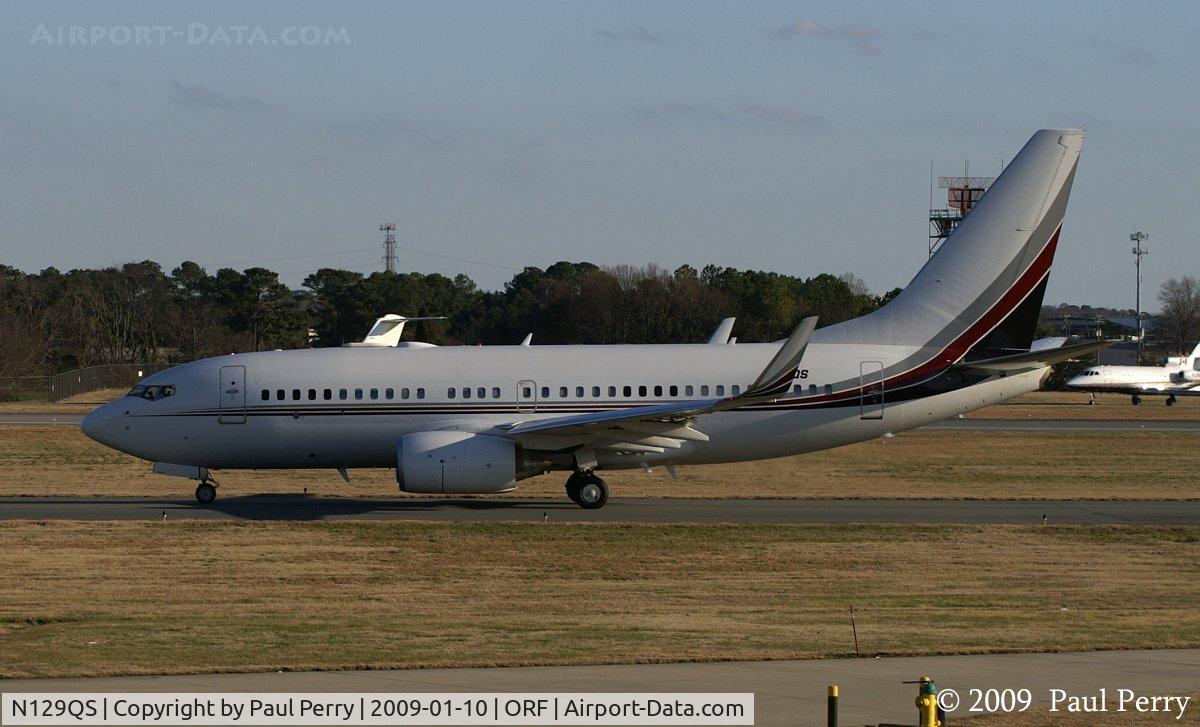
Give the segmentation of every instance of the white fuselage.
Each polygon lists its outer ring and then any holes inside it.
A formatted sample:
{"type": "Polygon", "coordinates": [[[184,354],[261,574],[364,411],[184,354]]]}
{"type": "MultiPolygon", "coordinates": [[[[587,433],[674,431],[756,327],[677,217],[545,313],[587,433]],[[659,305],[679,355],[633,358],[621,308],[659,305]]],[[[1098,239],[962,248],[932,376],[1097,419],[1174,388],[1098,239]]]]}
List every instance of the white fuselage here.
{"type": "Polygon", "coordinates": [[[1105,365],[1089,367],[1065,383],[1067,387],[1085,391],[1119,393],[1134,395],[1150,394],[1181,395],[1200,395],[1196,387],[1200,385],[1200,358],[1194,354],[1178,364],[1166,366],[1125,366],[1105,365]]]}
{"type": "MultiPolygon", "coordinates": [[[[101,442],[147,460],[217,468],[396,467],[396,440],[412,432],[450,429],[503,435],[502,425],[573,413],[731,395],[748,385],[776,351],[778,344],[686,345],[526,346],[330,349],[239,354],[193,362],[150,376],[142,384],[174,387],[174,395],[154,400],[128,396],[105,405],[87,420],[87,433],[101,442]]],[[[626,468],[658,463],[681,464],[746,461],[825,449],[912,428],[979,408],[1036,389],[1048,369],[983,380],[972,385],[914,397],[910,387],[863,396],[857,393],[863,377],[920,352],[911,346],[811,343],[790,397],[775,402],[703,416],[703,430],[710,439],[660,453],[602,453],[601,468],[626,468]]]]}

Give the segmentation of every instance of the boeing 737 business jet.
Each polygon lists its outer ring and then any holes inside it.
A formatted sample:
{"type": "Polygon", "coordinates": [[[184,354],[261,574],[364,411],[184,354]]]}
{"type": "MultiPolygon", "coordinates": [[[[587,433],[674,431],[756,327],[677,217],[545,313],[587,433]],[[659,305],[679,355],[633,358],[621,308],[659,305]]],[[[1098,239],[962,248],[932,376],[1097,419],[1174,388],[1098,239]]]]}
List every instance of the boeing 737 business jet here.
{"type": "Polygon", "coordinates": [[[148,377],[128,394],[85,417],[83,431],[97,441],[155,463],[155,471],[198,479],[197,500],[206,504],[216,497],[210,471],[226,468],[331,468],[395,468],[400,490],[416,493],[499,493],[515,489],[519,480],[554,470],[567,472],[566,493],[583,508],[600,508],[610,495],[598,473],[607,470],[757,460],[837,447],[949,418],[1037,389],[1050,364],[1098,347],[1095,343],[1029,350],[1084,137],[1082,130],[1043,130],[1035,133],[974,209],[897,298],[866,316],[816,330],[816,319],[804,319],[786,341],[763,344],[433,346],[429,344],[332,348],[235,354],[188,363],[148,377]]]}
{"type": "Polygon", "coordinates": [[[1166,395],[1166,405],[1174,405],[1177,396],[1200,396],[1200,344],[1188,357],[1170,357],[1165,366],[1136,366],[1102,365],[1088,368],[1066,382],[1066,386],[1083,391],[1121,393],[1130,395],[1134,405],[1140,404],[1142,395],[1166,395]]]}

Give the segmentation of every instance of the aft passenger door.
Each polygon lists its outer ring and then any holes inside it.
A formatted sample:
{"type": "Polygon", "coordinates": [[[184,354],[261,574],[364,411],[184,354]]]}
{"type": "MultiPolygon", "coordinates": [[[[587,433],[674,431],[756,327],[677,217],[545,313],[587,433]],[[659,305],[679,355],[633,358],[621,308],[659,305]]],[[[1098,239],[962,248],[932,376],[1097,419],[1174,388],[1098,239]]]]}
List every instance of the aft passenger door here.
{"type": "Polygon", "coordinates": [[[246,419],[245,409],[246,403],[245,366],[223,366],[220,371],[219,389],[220,393],[218,422],[222,424],[244,424],[246,419]]]}
{"type": "Polygon", "coordinates": [[[883,364],[879,361],[860,361],[860,418],[873,420],[882,419],[884,414],[884,393],[883,364]]]}

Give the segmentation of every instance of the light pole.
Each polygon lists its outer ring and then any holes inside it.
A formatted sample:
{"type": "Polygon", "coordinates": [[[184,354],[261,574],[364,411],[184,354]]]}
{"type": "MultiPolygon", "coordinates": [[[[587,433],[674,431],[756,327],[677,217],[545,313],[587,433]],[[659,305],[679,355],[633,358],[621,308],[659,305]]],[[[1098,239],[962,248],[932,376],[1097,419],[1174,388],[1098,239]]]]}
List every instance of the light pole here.
{"type": "Polygon", "coordinates": [[[1138,335],[1137,357],[1139,366],[1142,362],[1144,343],[1144,334],[1142,313],[1140,305],[1140,288],[1141,278],[1140,267],[1142,259],[1150,251],[1141,244],[1149,238],[1149,234],[1140,231],[1129,234],[1130,240],[1135,243],[1131,253],[1135,256],[1136,280],[1136,305],[1135,314],[1137,323],[1138,335]]]}

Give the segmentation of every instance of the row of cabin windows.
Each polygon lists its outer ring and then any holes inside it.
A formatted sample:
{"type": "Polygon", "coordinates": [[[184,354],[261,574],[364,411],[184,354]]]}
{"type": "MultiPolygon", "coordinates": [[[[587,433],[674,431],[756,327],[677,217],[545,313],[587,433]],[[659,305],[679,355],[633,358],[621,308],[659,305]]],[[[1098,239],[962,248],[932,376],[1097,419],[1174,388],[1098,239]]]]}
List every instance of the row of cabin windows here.
{"type": "MultiPolygon", "coordinates": [[[[382,397],[386,400],[396,400],[397,389],[389,387],[384,389],[375,388],[337,389],[337,400],[378,400],[382,397]]],[[[490,387],[461,387],[461,399],[487,399],[489,394],[492,399],[501,399],[501,387],[490,387]]],[[[682,386],[683,396],[689,397],[695,396],[698,390],[700,397],[717,396],[726,396],[726,386],[719,384],[714,386],[704,385],[698,386],[688,385],[682,386]]],[[[652,390],[654,397],[662,397],[664,393],[673,398],[679,396],[681,387],[677,385],[661,386],[639,385],[637,389],[637,397],[642,398],[649,396],[652,390]]],[[[399,388],[399,399],[425,399],[425,389],[420,387],[413,390],[407,387],[399,388]]],[[[326,388],[320,391],[320,399],[327,401],[334,400],[334,390],[326,388]]],[[[522,386],[521,397],[529,401],[534,395],[532,386],[522,386]]],[[[633,398],[634,387],[626,385],[619,388],[622,397],[633,398]]],[[[570,398],[571,387],[561,386],[557,388],[558,398],[570,398]]],[[[297,388],[290,391],[290,399],[296,402],[304,398],[304,392],[297,388]]],[[[287,400],[289,391],[282,389],[275,389],[275,399],[279,401],[287,400]]],[[[539,393],[542,400],[551,398],[552,387],[542,386],[539,393]]],[[[584,386],[575,386],[573,391],[575,398],[585,398],[586,390],[584,386]]],[[[602,390],[601,386],[590,386],[591,398],[600,398],[602,390]]],[[[457,399],[460,390],[451,386],[447,391],[447,399],[457,399]]],[[[607,389],[608,398],[617,398],[619,387],[609,385],[607,389]]],[[[318,390],[310,388],[307,392],[307,400],[314,401],[318,399],[318,390]]],[[[803,385],[794,385],[793,395],[798,396],[806,395],[803,385]]],[[[271,389],[261,389],[261,401],[271,400],[271,389]]],[[[729,387],[730,393],[735,396],[741,393],[741,385],[734,384],[729,387]]],[[[807,395],[817,395],[819,391],[816,384],[809,384],[807,395]]],[[[832,394],[832,385],[824,385],[824,393],[832,394]]]]}
{"type": "MultiPolygon", "coordinates": [[[[793,396],[802,396],[807,395],[812,396],[817,395],[821,391],[816,384],[808,384],[806,393],[804,386],[798,384],[793,386],[793,396]]],[[[833,393],[833,387],[830,383],[823,386],[823,394],[828,395],[833,393]]]]}
{"type": "MultiPolygon", "coordinates": [[[[396,398],[397,390],[389,387],[384,389],[372,388],[366,390],[359,388],[351,390],[343,388],[336,390],[337,400],[362,400],[366,398],[373,400],[383,399],[392,400],[396,398]]],[[[404,386],[398,390],[400,400],[406,400],[412,398],[425,399],[425,389],[419,387],[414,390],[404,386]]],[[[333,400],[335,393],[333,389],[326,388],[320,391],[320,399],[327,401],[333,400]]],[[[299,388],[290,390],[290,400],[298,401],[303,398],[303,391],[299,388]]],[[[288,399],[288,391],[284,389],[275,389],[275,400],[282,401],[288,399]]],[[[307,392],[307,400],[314,401],[318,399],[318,390],[310,388],[307,392]]],[[[271,391],[267,389],[261,389],[261,401],[267,401],[271,399],[271,391]]]]}
{"type": "MultiPolygon", "coordinates": [[[[641,385],[636,388],[638,398],[647,398],[652,390],[654,397],[662,397],[665,391],[668,397],[680,397],[681,386],[675,385],[665,386],[659,385],[641,385]]],[[[682,387],[683,395],[687,397],[695,396],[697,389],[703,398],[712,395],[725,396],[726,385],[702,385],[698,387],[687,385],[682,387]]],[[[619,389],[621,397],[628,398],[634,397],[634,387],[629,385],[619,387],[609,385],[607,389],[607,397],[616,399],[619,389]]],[[[523,385],[520,393],[522,399],[529,400],[535,396],[533,386],[523,385]]],[[[560,385],[557,389],[557,398],[571,398],[573,388],[560,385]]],[[[554,388],[547,386],[541,386],[539,393],[539,399],[551,399],[554,388]]],[[[587,398],[588,388],[581,386],[574,386],[573,391],[574,398],[587,398]]],[[[590,386],[590,394],[591,398],[600,398],[602,394],[602,386],[590,386]]],[[[730,390],[734,396],[741,392],[741,385],[731,385],[730,390]]],[[[452,392],[449,398],[454,398],[452,392]]]]}

